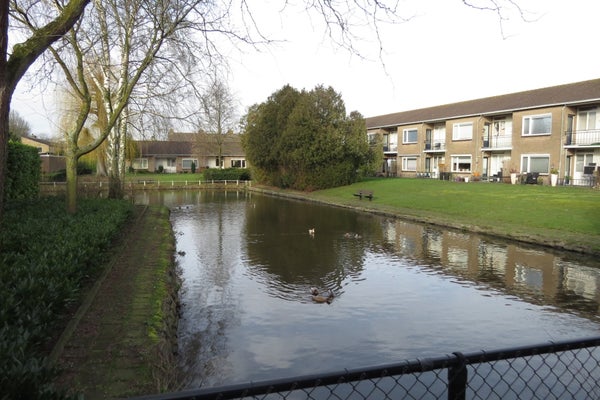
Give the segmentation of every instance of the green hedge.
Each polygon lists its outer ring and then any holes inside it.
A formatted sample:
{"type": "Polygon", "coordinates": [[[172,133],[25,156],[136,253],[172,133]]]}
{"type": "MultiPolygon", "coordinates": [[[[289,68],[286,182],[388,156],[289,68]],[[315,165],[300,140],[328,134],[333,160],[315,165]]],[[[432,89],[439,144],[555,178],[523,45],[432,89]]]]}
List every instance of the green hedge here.
{"type": "Polygon", "coordinates": [[[58,396],[50,387],[54,372],[46,364],[44,346],[58,328],[54,322],[64,311],[66,305],[77,300],[83,283],[97,277],[101,267],[106,261],[106,251],[132,212],[133,206],[125,201],[97,199],[80,199],[77,215],[67,215],[64,200],[56,198],[45,198],[34,201],[16,201],[7,204],[0,232],[0,333],[0,398],[23,399],[53,398],[58,396]]]}
{"type": "Polygon", "coordinates": [[[16,199],[31,199],[36,198],[39,194],[39,184],[41,172],[41,162],[37,148],[16,142],[9,141],[8,145],[7,168],[5,185],[4,189],[5,201],[16,199]]]}
{"type": "Polygon", "coordinates": [[[229,168],[225,169],[207,169],[203,171],[204,179],[207,180],[239,180],[246,181],[251,179],[249,170],[244,168],[229,168]]]}

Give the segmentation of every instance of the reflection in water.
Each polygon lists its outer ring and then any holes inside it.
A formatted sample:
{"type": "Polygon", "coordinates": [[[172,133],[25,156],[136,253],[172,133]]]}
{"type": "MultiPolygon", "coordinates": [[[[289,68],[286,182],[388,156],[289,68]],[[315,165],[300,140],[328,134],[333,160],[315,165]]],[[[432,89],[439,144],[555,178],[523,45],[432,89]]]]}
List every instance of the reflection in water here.
{"type": "Polygon", "coordinates": [[[489,349],[595,335],[600,325],[598,284],[600,277],[599,261],[544,251],[508,242],[492,241],[479,236],[304,202],[292,201],[243,192],[145,192],[140,194],[139,202],[167,204],[171,209],[183,282],[182,301],[184,305],[179,335],[181,363],[188,387],[209,386],[308,374],[462,351],[489,349]],[[336,296],[331,304],[314,304],[308,289],[313,286],[335,290],[336,296]]]}

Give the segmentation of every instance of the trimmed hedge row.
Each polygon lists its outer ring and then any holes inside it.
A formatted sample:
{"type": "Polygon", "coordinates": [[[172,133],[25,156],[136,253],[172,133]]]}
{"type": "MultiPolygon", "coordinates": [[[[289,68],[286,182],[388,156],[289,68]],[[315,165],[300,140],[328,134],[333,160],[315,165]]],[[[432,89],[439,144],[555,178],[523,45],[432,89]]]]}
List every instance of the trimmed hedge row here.
{"type": "Polygon", "coordinates": [[[8,145],[7,166],[7,171],[4,191],[5,201],[20,199],[32,199],[37,197],[39,193],[39,184],[41,172],[41,162],[38,150],[34,147],[15,142],[9,141],[8,145]]]}
{"type": "Polygon", "coordinates": [[[56,327],[56,321],[64,312],[67,305],[77,300],[82,284],[99,276],[101,267],[106,261],[106,253],[115,238],[133,211],[133,207],[129,202],[100,199],[80,199],[77,215],[67,215],[64,200],[56,198],[43,198],[38,200],[7,203],[0,233],[0,335],[0,398],[23,399],[56,398],[60,396],[52,390],[53,370],[46,364],[44,348],[56,327]]]}
{"type": "Polygon", "coordinates": [[[216,169],[207,169],[203,171],[203,175],[205,180],[239,180],[246,181],[251,179],[249,170],[244,168],[234,168],[220,169],[214,168],[216,169]]]}

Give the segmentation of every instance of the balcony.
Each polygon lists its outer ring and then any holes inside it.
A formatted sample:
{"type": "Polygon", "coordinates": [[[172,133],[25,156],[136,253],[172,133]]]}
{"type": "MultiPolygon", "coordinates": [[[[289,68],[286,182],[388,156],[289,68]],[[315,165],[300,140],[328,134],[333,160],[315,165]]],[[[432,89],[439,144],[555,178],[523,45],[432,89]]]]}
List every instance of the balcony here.
{"type": "Polygon", "coordinates": [[[446,143],[442,141],[425,141],[425,152],[444,152],[446,149],[446,143]]]}
{"type": "Polygon", "coordinates": [[[396,153],[398,149],[398,147],[396,144],[392,144],[388,145],[384,144],[383,149],[384,153],[388,153],[392,152],[396,153]]]}
{"type": "Polygon", "coordinates": [[[484,137],[482,141],[483,143],[482,150],[507,150],[512,149],[512,136],[493,136],[490,138],[489,136],[488,138],[484,137]]]}
{"type": "Polygon", "coordinates": [[[571,147],[569,148],[584,146],[600,147],[600,129],[596,129],[592,130],[584,130],[571,132],[569,131],[566,132],[565,143],[565,147],[571,147]]]}

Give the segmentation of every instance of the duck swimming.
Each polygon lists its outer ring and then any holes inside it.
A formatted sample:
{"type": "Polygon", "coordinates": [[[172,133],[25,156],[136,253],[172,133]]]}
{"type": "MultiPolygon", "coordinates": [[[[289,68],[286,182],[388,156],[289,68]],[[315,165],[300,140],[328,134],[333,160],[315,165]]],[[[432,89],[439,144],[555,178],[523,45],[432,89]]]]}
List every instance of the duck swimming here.
{"type": "Polygon", "coordinates": [[[334,298],[334,294],[332,290],[329,290],[320,294],[318,290],[318,289],[314,288],[311,288],[312,300],[317,303],[326,303],[330,304],[334,298]]]}

